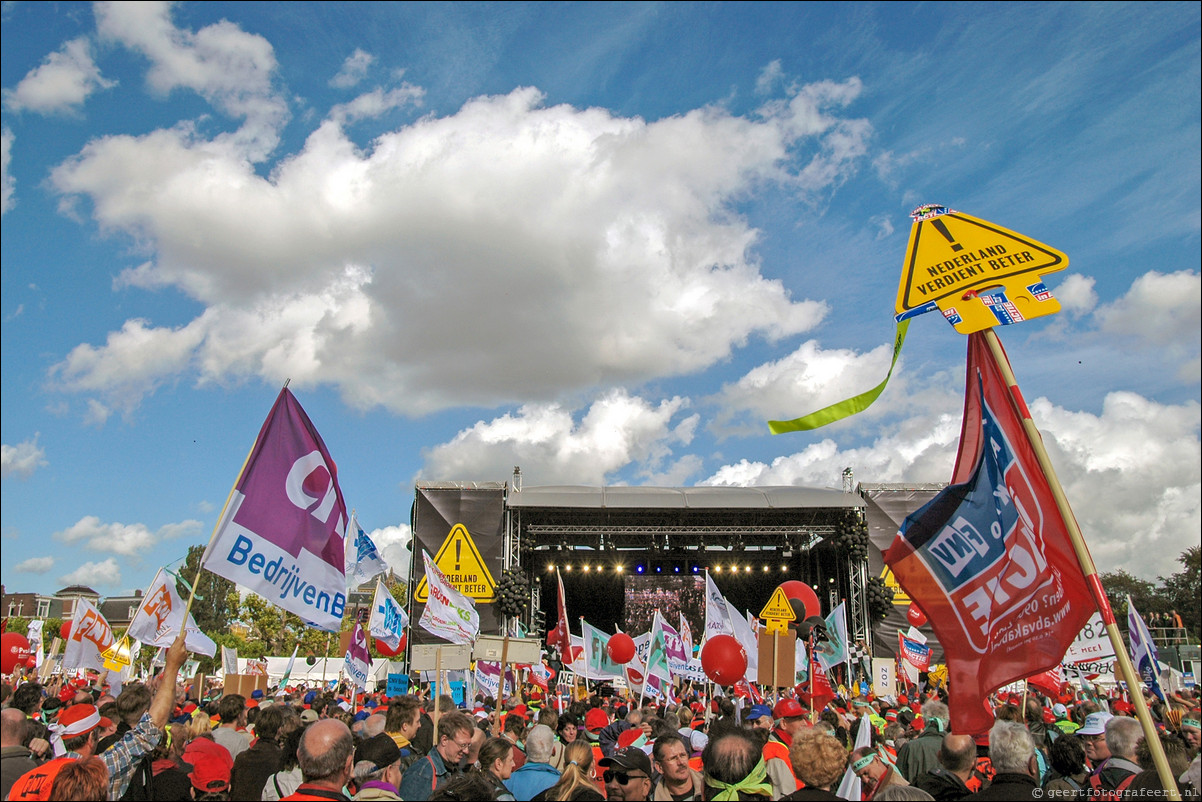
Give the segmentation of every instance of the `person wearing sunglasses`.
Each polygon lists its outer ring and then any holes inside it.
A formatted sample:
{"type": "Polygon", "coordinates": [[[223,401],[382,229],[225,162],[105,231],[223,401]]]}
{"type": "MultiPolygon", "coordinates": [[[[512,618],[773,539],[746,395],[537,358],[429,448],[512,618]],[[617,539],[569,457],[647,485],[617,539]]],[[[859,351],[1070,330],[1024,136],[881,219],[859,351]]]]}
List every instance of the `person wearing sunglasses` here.
{"type": "Polygon", "coordinates": [[[602,759],[598,765],[603,771],[602,777],[605,784],[607,802],[642,802],[650,798],[652,769],[649,757],[642,749],[635,747],[628,747],[614,751],[613,756],[602,759]]]}

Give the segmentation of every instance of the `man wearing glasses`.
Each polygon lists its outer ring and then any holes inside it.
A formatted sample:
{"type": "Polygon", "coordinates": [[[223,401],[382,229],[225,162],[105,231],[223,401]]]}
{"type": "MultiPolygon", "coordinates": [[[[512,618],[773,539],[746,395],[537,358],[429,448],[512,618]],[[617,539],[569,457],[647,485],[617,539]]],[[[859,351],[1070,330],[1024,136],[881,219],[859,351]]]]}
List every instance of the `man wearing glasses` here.
{"type": "Polygon", "coordinates": [[[1083,726],[1075,733],[1081,739],[1085,754],[1091,768],[1096,771],[1111,757],[1105,738],[1106,725],[1112,718],[1111,714],[1104,712],[1096,712],[1088,715],[1083,726]]]}
{"type": "Polygon", "coordinates": [[[473,719],[464,713],[456,711],[443,714],[439,720],[436,733],[437,741],[429,754],[419,759],[405,771],[399,792],[401,798],[413,802],[425,802],[435,790],[463,772],[462,764],[472,745],[474,729],[473,719]]]}
{"type": "Polygon", "coordinates": [[[601,760],[598,765],[603,771],[602,778],[605,784],[606,794],[608,802],[643,802],[649,799],[651,788],[651,762],[646,753],[636,746],[616,750],[612,756],[601,760]]]}

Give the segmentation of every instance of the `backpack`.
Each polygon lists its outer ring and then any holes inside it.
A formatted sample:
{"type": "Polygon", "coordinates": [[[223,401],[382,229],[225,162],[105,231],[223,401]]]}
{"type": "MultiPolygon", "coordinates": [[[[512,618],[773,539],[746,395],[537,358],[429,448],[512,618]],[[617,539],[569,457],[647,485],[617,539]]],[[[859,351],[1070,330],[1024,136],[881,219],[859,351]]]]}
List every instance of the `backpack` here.
{"type": "Polygon", "coordinates": [[[140,760],[130,779],[127,789],[119,798],[119,800],[134,802],[145,802],[154,799],[151,789],[151,784],[153,779],[152,760],[152,755],[148,752],[140,760]]]}
{"type": "Polygon", "coordinates": [[[1102,778],[1102,770],[1090,775],[1088,779],[1090,789],[1089,794],[1091,802],[1119,802],[1123,797],[1125,792],[1136,776],[1134,773],[1129,774],[1111,788],[1109,783],[1102,778]]]}

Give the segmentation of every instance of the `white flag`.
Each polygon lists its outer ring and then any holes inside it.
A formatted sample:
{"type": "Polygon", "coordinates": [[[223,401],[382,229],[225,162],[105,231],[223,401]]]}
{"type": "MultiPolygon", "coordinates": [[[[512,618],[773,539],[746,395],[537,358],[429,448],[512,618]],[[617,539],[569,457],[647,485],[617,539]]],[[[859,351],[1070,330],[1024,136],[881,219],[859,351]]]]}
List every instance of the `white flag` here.
{"type": "Polygon", "coordinates": [[[429,598],[419,624],[430,633],[454,643],[472,643],[479,632],[480,624],[479,615],[472,600],[463,594],[450,583],[427,552],[423,551],[426,579],[429,590],[429,598]]]}
{"type": "Polygon", "coordinates": [[[357,587],[374,577],[388,572],[388,567],[374,543],[361,527],[356,514],[352,512],[345,553],[347,586],[351,588],[357,587]]]}
{"type": "MultiPolygon", "coordinates": [[[[127,634],[149,645],[157,647],[170,645],[184,627],[185,602],[181,598],[166,571],[160,569],[147,591],[127,630],[127,634]]],[[[201,631],[189,612],[187,619],[185,639],[188,651],[210,657],[216,654],[216,643],[201,631]]]]}
{"type": "Polygon", "coordinates": [[[227,675],[238,674],[238,650],[222,645],[222,661],[223,673],[227,675]]]}
{"type": "Polygon", "coordinates": [[[734,635],[734,630],[732,624],[727,602],[714,583],[708,572],[706,572],[705,579],[706,593],[705,616],[705,639],[721,634],[734,635]]]}
{"type": "Polygon", "coordinates": [[[399,647],[401,638],[408,623],[408,617],[401,605],[396,601],[380,579],[377,579],[368,625],[370,635],[387,644],[390,650],[394,651],[399,647]]]}
{"type": "Polygon", "coordinates": [[[294,648],[294,650],[287,665],[285,672],[278,685],[278,689],[277,696],[282,696],[287,692],[285,687],[288,682],[295,663],[296,658],[299,647],[299,641],[294,648]]]}
{"type": "Polygon", "coordinates": [[[81,598],[76,600],[70,633],[64,652],[63,665],[64,670],[93,668],[102,671],[104,659],[100,656],[114,643],[113,631],[107,621],[88,600],[81,598]]]}

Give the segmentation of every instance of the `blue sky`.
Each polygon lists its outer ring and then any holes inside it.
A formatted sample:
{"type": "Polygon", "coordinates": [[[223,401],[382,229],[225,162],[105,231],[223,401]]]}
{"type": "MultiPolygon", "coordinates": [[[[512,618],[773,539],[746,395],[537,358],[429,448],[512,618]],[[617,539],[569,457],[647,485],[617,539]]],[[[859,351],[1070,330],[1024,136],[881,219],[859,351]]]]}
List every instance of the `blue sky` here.
{"type": "Polygon", "coordinates": [[[937,201],[1050,244],[1070,255],[1069,268],[1046,277],[1064,311],[999,331],[1100,568],[1154,577],[1176,571],[1175,556],[1198,541],[1200,518],[1199,4],[940,4],[99,4],[3,3],[2,577],[7,590],[48,592],[77,581],[110,595],[146,585],[157,570],[206,540],[255,435],[286,378],[336,458],[347,502],[391,555],[402,553],[415,481],[506,480],[518,464],[528,484],[837,484],[845,466],[862,482],[947,481],[959,432],[965,339],[935,315],[916,319],[890,386],[869,412],[812,433],[769,436],[764,420],[799,415],[877,385],[889,366],[893,308],[914,206],[937,201]]]}

